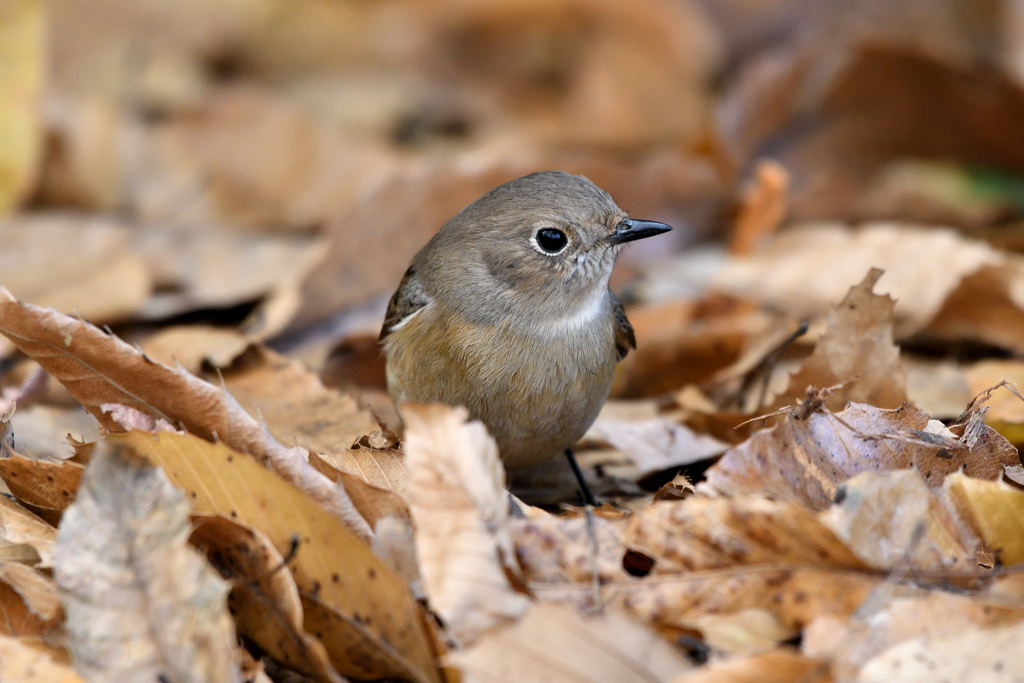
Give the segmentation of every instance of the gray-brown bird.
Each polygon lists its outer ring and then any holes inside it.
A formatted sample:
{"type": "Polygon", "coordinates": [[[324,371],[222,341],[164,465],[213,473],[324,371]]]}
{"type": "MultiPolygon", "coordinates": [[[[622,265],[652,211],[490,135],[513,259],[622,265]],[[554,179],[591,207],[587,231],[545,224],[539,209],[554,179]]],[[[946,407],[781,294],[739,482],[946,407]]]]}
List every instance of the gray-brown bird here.
{"type": "Polygon", "coordinates": [[[399,410],[403,402],[435,402],[466,407],[472,418],[482,421],[496,441],[504,464],[510,468],[533,465],[566,453],[589,502],[594,503],[569,449],[592,424],[609,393],[616,363],[635,347],[635,335],[620,303],[607,286],[616,256],[625,243],[670,231],[667,224],[628,218],[608,194],[583,177],[554,171],[529,174],[490,191],[451,219],[416,256],[390,302],[379,338],[385,348],[389,392],[399,410]]]}

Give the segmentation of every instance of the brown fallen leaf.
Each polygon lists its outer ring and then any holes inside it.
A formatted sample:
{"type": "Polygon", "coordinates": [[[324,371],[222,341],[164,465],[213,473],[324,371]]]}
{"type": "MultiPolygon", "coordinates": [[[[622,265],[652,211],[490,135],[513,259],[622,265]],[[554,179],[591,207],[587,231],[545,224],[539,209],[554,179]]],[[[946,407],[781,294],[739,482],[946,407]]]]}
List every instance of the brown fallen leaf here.
{"type": "Polygon", "coordinates": [[[983,426],[984,441],[971,448],[948,449],[949,442],[937,439],[934,444],[923,440],[929,438],[929,414],[908,404],[895,410],[883,410],[854,402],[840,413],[815,412],[803,420],[790,419],[774,427],[759,431],[742,444],[731,449],[708,471],[706,481],[698,485],[698,490],[713,491],[729,495],[757,494],[780,500],[797,500],[815,509],[824,509],[830,505],[843,482],[861,472],[917,468],[932,489],[939,487],[946,476],[963,468],[966,474],[978,478],[995,479],[1002,475],[1003,466],[1018,465],[1019,459],[1014,448],[990,428],[983,426]]]}
{"type": "Polygon", "coordinates": [[[530,605],[530,599],[510,580],[517,580],[520,572],[507,524],[509,501],[505,487],[504,470],[498,455],[497,446],[482,423],[468,420],[467,409],[436,405],[406,404],[402,409],[406,424],[406,464],[410,472],[410,508],[417,531],[416,544],[425,589],[432,607],[444,621],[447,631],[461,645],[468,646],[489,631],[520,618],[530,605]]]}
{"type": "Polygon", "coordinates": [[[620,530],[613,522],[595,515],[593,522],[594,548],[591,543],[586,516],[558,517],[544,513],[524,518],[512,518],[507,521],[515,546],[516,556],[525,576],[532,582],[591,582],[595,575],[602,582],[627,579],[628,574],[624,566],[628,549],[622,541],[620,530]]]}
{"type": "Polygon", "coordinates": [[[40,567],[47,568],[52,566],[52,552],[56,537],[56,529],[52,526],[17,503],[4,496],[0,496],[0,544],[4,547],[26,547],[31,549],[40,567]]]}
{"type": "Polygon", "coordinates": [[[836,497],[836,504],[820,514],[817,518],[866,563],[876,569],[931,571],[945,571],[968,574],[975,564],[975,551],[978,542],[969,529],[962,528],[937,495],[927,487],[919,472],[912,470],[899,470],[891,472],[863,472],[844,483],[836,497]]]}
{"type": "Polygon", "coordinates": [[[216,368],[226,368],[247,349],[251,342],[247,336],[233,329],[199,325],[182,326],[164,328],[141,344],[143,350],[148,357],[158,363],[171,367],[177,364],[196,376],[201,374],[205,362],[216,368]]]}
{"type": "Polygon", "coordinates": [[[748,303],[724,296],[712,297],[698,301],[676,299],[632,307],[627,312],[635,330],[638,347],[617,366],[612,392],[614,397],[631,398],[653,396],[676,390],[687,384],[704,381],[740,358],[747,340],[771,329],[776,323],[776,316],[756,309],[748,303]]]}
{"type": "Polygon", "coordinates": [[[265,534],[280,555],[292,557],[288,565],[302,598],[305,630],[323,641],[333,666],[342,674],[368,678],[394,676],[429,683],[437,681],[434,656],[420,610],[404,581],[375,556],[369,546],[301,491],[252,460],[220,443],[214,444],[189,434],[128,432],[107,437],[111,442],[128,446],[162,468],[168,478],[188,495],[195,513],[214,514],[236,520],[265,534]],[[299,543],[296,552],[291,552],[292,543],[299,543]]]}
{"type": "Polygon", "coordinates": [[[75,313],[98,324],[124,320],[139,311],[150,296],[152,285],[147,265],[134,243],[134,233],[128,226],[100,217],[77,218],[62,214],[18,216],[0,221],[0,239],[5,245],[0,261],[0,283],[21,298],[69,314],[75,313]]]}
{"type": "Polygon", "coordinates": [[[873,267],[859,284],[851,288],[842,301],[829,311],[825,331],[819,338],[812,353],[801,365],[799,371],[789,378],[789,388],[770,405],[762,408],[763,412],[771,412],[804,398],[809,387],[840,387],[827,399],[827,405],[840,410],[850,401],[870,404],[879,408],[897,408],[906,401],[905,376],[900,363],[900,348],[893,343],[893,310],[895,303],[890,296],[875,295],[872,291],[883,272],[873,267]]]}
{"type": "Polygon", "coordinates": [[[254,347],[237,359],[233,365],[221,371],[225,387],[250,414],[263,420],[271,432],[280,443],[295,444],[314,452],[337,469],[359,477],[371,485],[404,494],[407,475],[402,467],[400,454],[390,448],[396,444],[394,438],[377,420],[371,411],[362,405],[352,396],[324,386],[318,376],[308,370],[300,363],[262,347],[254,347]]]}
{"type": "Polygon", "coordinates": [[[637,421],[607,419],[600,416],[588,431],[587,437],[604,441],[627,456],[636,467],[640,477],[715,457],[727,450],[728,445],[710,436],[696,434],[686,426],[665,418],[637,421]]]}
{"type": "Polygon", "coordinates": [[[48,633],[52,631],[54,624],[38,616],[29,606],[19,593],[5,582],[0,582],[0,635],[22,638],[43,644],[48,633]]]}
{"type": "Polygon", "coordinates": [[[44,622],[53,622],[61,616],[61,605],[54,582],[50,577],[29,566],[15,562],[0,562],[0,580],[18,593],[32,613],[44,622]]]}
{"type": "MultiPolygon", "coordinates": [[[[673,632],[697,630],[696,622],[707,615],[728,615],[748,609],[767,609],[787,629],[798,630],[822,613],[846,616],[855,611],[881,579],[807,509],[792,503],[776,503],[755,497],[717,500],[692,496],[680,501],[655,503],[614,524],[616,543],[606,543],[598,536],[601,599],[605,605],[623,609],[651,625],[673,632]]],[[[581,608],[592,608],[594,598],[590,575],[563,561],[581,556],[559,548],[560,537],[547,531],[547,543],[532,543],[523,554],[523,570],[531,590],[543,601],[567,602],[581,608]]],[[[578,545],[587,547],[585,537],[578,545]]]]}
{"type": "Polygon", "coordinates": [[[189,541],[205,553],[211,563],[232,586],[227,602],[239,633],[251,640],[273,659],[322,683],[336,683],[342,681],[331,666],[324,645],[304,631],[302,603],[292,573],[285,567],[285,560],[264,534],[240,523],[217,515],[193,515],[194,528],[189,541]]]}
{"type": "Polygon", "coordinates": [[[65,515],[59,530],[54,560],[55,575],[67,616],[67,638],[78,669],[87,679],[153,680],[162,674],[179,681],[239,681],[234,628],[226,607],[227,586],[186,542],[190,530],[187,500],[160,471],[123,446],[111,444],[97,450],[85,474],[79,494],[65,515]]]}
{"type": "Polygon", "coordinates": [[[986,547],[994,553],[1001,564],[1010,565],[1024,563],[1024,492],[1002,481],[990,481],[971,477],[962,472],[956,472],[947,477],[943,489],[943,494],[951,506],[970,527],[981,537],[986,547]]]}
{"type": "Polygon", "coordinates": [[[84,683],[69,662],[57,660],[50,652],[29,640],[0,634],[0,681],[18,683],[29,681],[37,681],[41,683],[84,683]]]}
{"type": "Polygon", "coordinates": [[[781,233],[757,254],[728,262],[714,279],[715,290],[774,306],[799,316],[811,316],[822,313],[846,294],[844,290],[874,267],[885,271],[878,288],[895,300],[894,335],[899,340],[922,334],[949,341],[964,340],[993,344],[1016,352],[1024,348],[1020,341],[1024,322],[1024,302],[1017,293],[1024,278],[1024,263],[1019,256],[997,251],[983,242],[963,238],[954,231],[878,222],[854,229],[834,224],[808,225],[781,233]]]}
{"type": "Polygon", "coordinates": [[[286,448],[272,438],[258,422],[249,416],[227,392],[211,385],[182,370],[154,363],[133,347],[89,324],[52,311],[17,302],[6,290],[0,288],[0,331],[68,388],[105,428],[119,431],[123,428],[101,409],[106,404],[121,404],[187,429],[208,439],[219,439],[243,452],[264,460],[282,476],[305,490],[328,510],[365,538],[371,535],[369,527],[352,505],[344,491],[310,466],[300,448],[286,448]]]}
{"type": "Polygon", "coordinates": [[[83,474],[84,467],[78,463],[67,461],[55,461],[26,458],[17,453],[11,453],[10,457],[0,458],[0,477],[14,496],[50,521],[59,521],[61,512],[71,503],[78,488],[83,474]]]}
{"type": "Polygon", "coordinates": [[[518,680],[542,680],[554,683],[601,683],[636,682],[653,683],[674,681],[679,674],[692,668],[692,664],[652,630],[617,611],[584,618],[565,606],[540,604],[533,606],[519,622],[481,638],[477,645],[467,650],[450,654],[447,660],[461,670],[466,683],[518,680]]]}

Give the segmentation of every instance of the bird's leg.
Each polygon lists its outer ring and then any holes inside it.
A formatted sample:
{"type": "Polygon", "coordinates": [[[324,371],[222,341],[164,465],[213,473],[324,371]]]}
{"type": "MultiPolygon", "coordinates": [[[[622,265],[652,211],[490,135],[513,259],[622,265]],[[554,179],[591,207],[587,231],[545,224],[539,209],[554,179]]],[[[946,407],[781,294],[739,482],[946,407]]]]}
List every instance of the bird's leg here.
{"type": "Polygon", "coordinates": [[[597,559],[597,543],[593,510],[597,505],[596,501],[585,480],[582,472],[571,448],[567,448],[565,453],[576,478],[585,503],[584,512],[589,542],[592,576],[592,596],[594,613],[601,614],[603,610],[600,581],[597,559]]]}
{"type": "Polygon", "coordinates": [[[585,480],[582,472],[574,455],[572,448],[567,448],[565,452],[567,458],[579,485],[585,504],[594,507],[599,507],[585,480]]]}

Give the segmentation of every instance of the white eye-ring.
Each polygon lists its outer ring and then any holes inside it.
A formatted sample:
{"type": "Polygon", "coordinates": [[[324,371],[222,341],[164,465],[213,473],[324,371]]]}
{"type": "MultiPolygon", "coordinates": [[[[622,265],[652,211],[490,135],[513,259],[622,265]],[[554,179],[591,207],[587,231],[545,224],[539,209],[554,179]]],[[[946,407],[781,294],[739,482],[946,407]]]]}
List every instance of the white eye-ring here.
{"type": "Polygon", "coordinates": [[[553,256],[560,254],[565,250],[568,244],[568,239],[565,233],[561,230],[554,228],[542,228],[535,233],[530,239],[531,244],[544,255],[553,256]]]}

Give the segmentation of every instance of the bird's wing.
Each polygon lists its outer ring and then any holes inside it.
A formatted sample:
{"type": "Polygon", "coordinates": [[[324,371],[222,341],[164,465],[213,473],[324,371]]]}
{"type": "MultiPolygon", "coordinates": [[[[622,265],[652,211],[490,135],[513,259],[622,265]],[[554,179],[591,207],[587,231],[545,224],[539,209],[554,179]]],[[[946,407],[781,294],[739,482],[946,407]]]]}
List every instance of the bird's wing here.
{"type": "Polygon", "coordinates": [[[626,357],[630,349],[636,349],[636,341],[633,327],[628,320],[623,307],[621,303],[613,293],[609,292],[611,299],[614,316],[615,331],[615,343],[618,354],[618,359],[620,361],[626,357]]]}
{"type": "Polygon", "coordinates": [[[410,266],[389,303],[384,323],[379,336],[379,341],[383,342],[389,334],[402,326],[429,303],[430,299],[416,275],[415,266],[410,266]]]}

